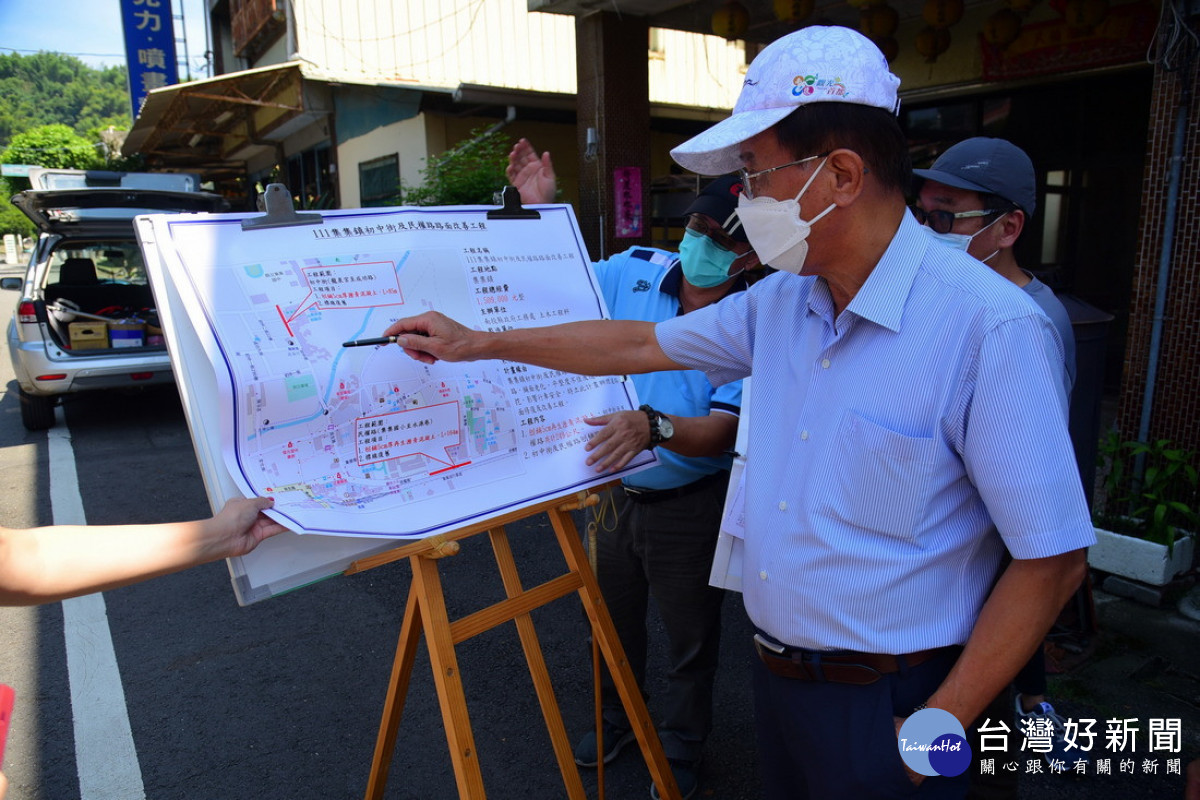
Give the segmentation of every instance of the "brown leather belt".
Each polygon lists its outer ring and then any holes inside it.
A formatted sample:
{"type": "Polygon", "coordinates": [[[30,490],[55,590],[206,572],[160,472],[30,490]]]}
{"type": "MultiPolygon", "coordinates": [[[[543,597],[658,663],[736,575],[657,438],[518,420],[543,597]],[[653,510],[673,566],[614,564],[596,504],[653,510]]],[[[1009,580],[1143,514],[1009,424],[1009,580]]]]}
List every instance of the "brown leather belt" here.
{"type": "Polygon", "coordinates": [[[778,676],[795,680],[863,685],[869,685],[879,680],[883,675],[900,671],[902,663],[908,668],[915,667],[937,656],[961,650],[960,646],[946,646],[898,656],[840,651],[826,653],[786,647],[777,653],[774,645],[756,634],[753,640],[759,657],[770,672],[778,676]]]}

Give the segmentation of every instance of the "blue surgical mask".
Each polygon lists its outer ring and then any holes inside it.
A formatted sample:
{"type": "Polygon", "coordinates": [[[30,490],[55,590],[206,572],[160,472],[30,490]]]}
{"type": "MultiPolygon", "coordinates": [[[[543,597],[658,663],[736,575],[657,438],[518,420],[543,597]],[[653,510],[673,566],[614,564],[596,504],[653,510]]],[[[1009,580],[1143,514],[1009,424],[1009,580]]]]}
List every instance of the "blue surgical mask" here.
{"type": "Polygon", "coordinates": [[[730,279],[733,264],[740,256],[717,245],[711,238],[691,229],[685,229],[683,239],[678,249],[685,279],[694,286],[701,288],[709,288],[717,286],[730,279]]]}

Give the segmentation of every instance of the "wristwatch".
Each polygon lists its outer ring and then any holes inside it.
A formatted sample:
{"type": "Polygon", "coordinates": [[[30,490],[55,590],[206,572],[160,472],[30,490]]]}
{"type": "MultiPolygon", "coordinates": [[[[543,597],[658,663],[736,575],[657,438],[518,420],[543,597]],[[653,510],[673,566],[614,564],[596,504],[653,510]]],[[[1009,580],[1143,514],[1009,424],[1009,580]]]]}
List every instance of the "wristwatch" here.
{"type": "Polygon", "coordinates": [[[638,408],[647,415],[650,427],[650,449],[671,439],[674,434],[674,428],[670,419],[650,406],[643,404],[638,408]]]}

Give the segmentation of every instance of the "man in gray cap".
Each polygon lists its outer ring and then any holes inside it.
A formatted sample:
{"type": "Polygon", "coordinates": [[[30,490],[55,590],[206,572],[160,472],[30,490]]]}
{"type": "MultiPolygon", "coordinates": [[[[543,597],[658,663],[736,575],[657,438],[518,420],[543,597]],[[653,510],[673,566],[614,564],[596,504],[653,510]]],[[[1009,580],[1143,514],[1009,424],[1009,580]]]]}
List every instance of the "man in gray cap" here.
{"type": "MultiPolygon", "coordinates": [[[[940,155],[929,169],[913,170],[918,179],[918,202],[912,211],[933,238],[970,254],[1022,289],[1048,315],[1062,341],[1064,358],[1063,381],[1069,398],[1076,377],[1075,342],[1071,321],[1065,307],[1048,286],[1019,266],[1013,248],[1036,209],[1036,175],[1032,161],[1022,149],[1002,138],[975,137],[955,144],[940,155]]],[[[1024,727],[1036,724],[1051,737],[1051,745],[1041,756],[1049,763],[1073,764],[1078,760],[1090,761],[1087,753],[1068,744],[1066,722],[1046,699],[1045,652],[1039,646],[1013,681],[1018,694],[1013,701],[1016,718],[1024,727]]],[[[1005,776],[975,776],[981,782],[1016,784],[1016,774],[1005,776]]]]}
{"type": "Polygon", "coordinates": [[[896,120],[898,80],[869,39],[847,28],[810,26],[773,42],[751,63],[732,116],[671,151],[683,167],[712,175],[744,169],[738,215],[760,259],[781,271],[711,306],[654,325],[627,321],[585,322],[493,334],[472,330],[433,312],[399,321],[386,331],[418,361],[504,358],[590,374],[621,374],[695,367],[717,385],[753,374],[745,478],[743,583],[745,607],[756,629],[755,706],[764,799],[963,797],[969,756],[957,738],[1025,663],[1086,571],[1085,550],[1095,539],[1068,435],[1059,342],[1048,319],[1013,285],[965,254],[932,243],[905,206],[911,173],[906,140],[896,120]],[[996,580],[1005,550],[1015,559],[996,580]]]}
{"type": "Polygon", "coordinates": [[[1005,139],[974,137],[954,145],[941,154],[930,168],[913,170],[920,181],[918,205],[913,212],[934,237],[946,244],[964,250],[1025,291],[1049,317],[1059,334],[1064,348],[1066,389],[1069,396],[1076,374],[1074,335],[1068,313],[1051,289],[1017,263],[1014,247],[1036,209],[1036,176],[1032,162],[1024,151],[1005,139]]]}
{"type": "MultiPolygon", "coordinates": [[[[620,491],[614,492],[613,517],[598,520],[596,576],[639,687],[645,687],[648,601],[653,596],[667,636],[669,664],[657,730],[682,798],[692,798],[699,788],[699,769],[704,743],[712,727],[714,685],[718,661],[723,590],[707,584],[722,514],[741,402],[741,380],[715,388],[700,371],[690,370],[637,375],[633,379],[643,410],[617,413],[588,422],[601,426],[588,444],[588,461],[599,469],[620,469],[642,450],[656,449],[660,465],[625,478],[620,491]]],[[[708,183],[684,212],[687,222],[679,254],[656,248],[635,247],[592,265],[612,317],[655,323],[708,305],[746,287],[745,271],[759,264],[735,216],[741,181],[728,175],[708,183]]],[[[603,671],[603,752],[593,731],[584,735],[574,749],[576,763],[588,767],[612,761],[635,736],[607,670],[603,671]]],[[[510,152],[507,176],[526,204],[552,202],[557,189],[550,153],[539,155],[523,137],[510,152]]]]}

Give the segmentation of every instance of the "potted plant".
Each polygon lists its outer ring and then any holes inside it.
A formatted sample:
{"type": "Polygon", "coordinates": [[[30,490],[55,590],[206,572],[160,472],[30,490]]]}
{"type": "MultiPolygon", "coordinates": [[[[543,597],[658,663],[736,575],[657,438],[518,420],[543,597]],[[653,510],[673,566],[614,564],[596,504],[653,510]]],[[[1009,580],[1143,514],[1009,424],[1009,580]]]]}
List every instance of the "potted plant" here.
{"type": "Polygon", "coordinates": [[[1177,574],[1191,568],[1198,517],[1198,474],[1195,452],[1174,446],[1166,439],[1149,443],[1122,440],[1115,429],[1099,445],[1103,474],[1103,495],[1093,516],[1098,544],[1089,549],[1088,562],[1094,568],[1157,586],[1168,584],[1177,574]]]}

